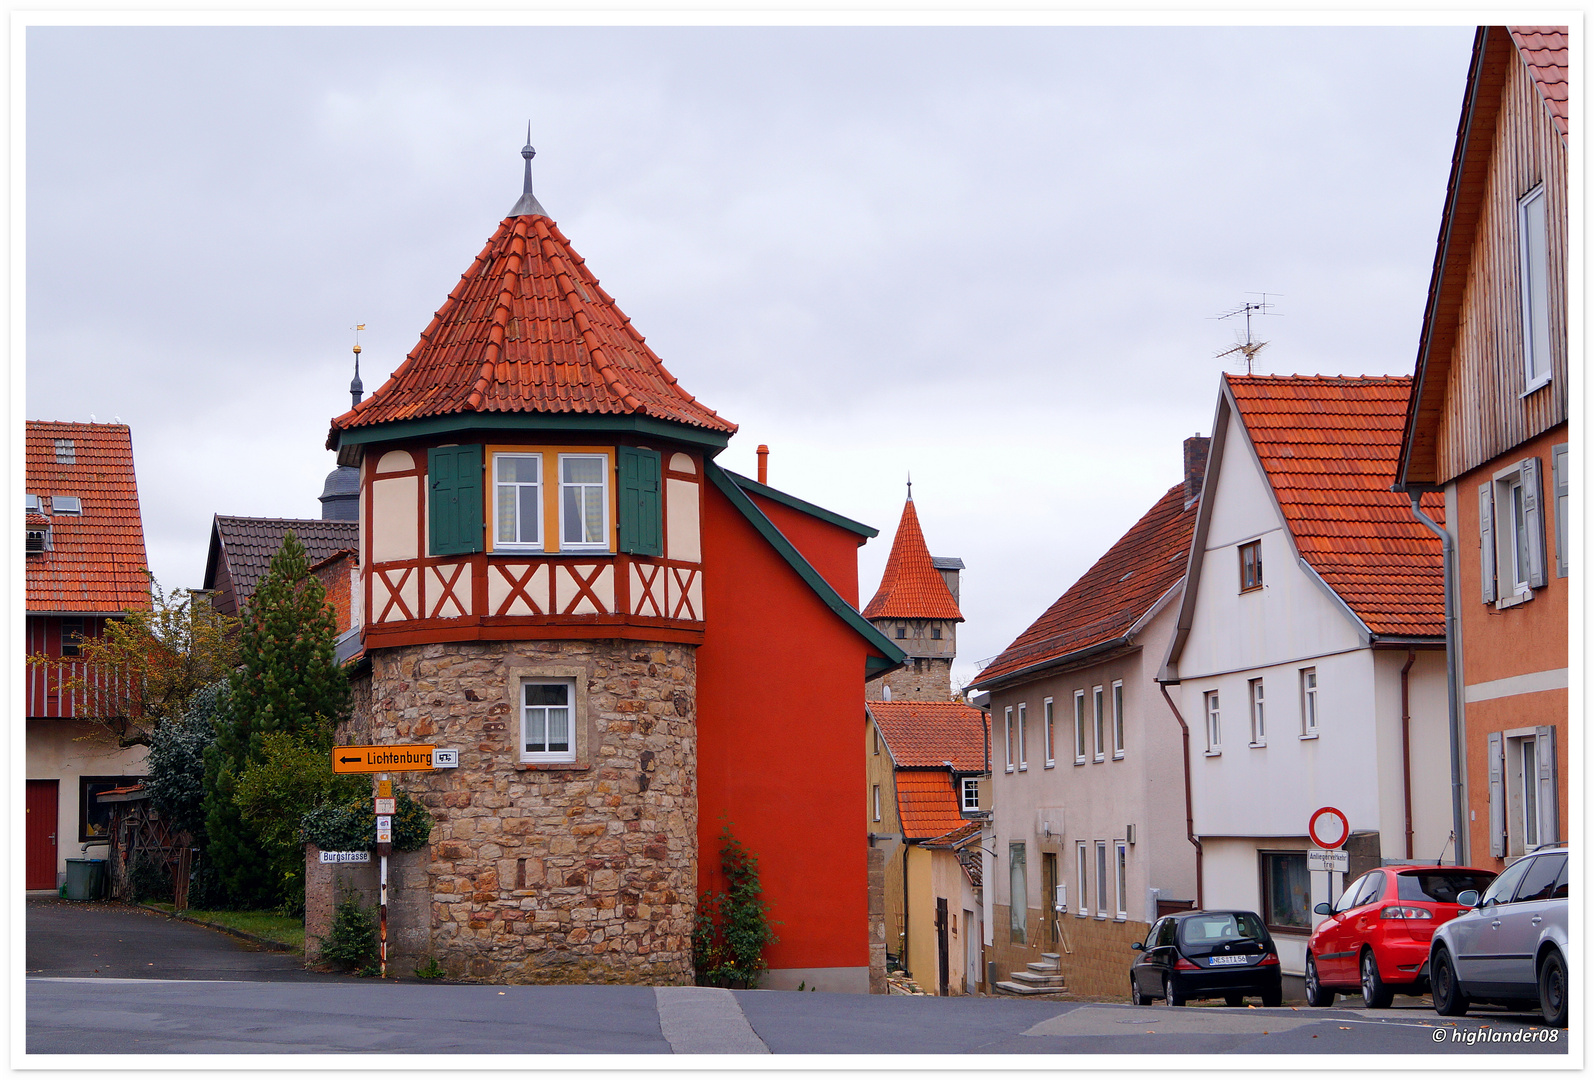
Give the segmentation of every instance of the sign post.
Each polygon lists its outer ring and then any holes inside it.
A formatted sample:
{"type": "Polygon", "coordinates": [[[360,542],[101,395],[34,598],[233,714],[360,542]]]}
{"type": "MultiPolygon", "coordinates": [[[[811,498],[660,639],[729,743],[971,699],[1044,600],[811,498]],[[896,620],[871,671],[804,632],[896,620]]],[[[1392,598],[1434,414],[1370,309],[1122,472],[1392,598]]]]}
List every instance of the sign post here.
{"type": "Polygon", "coordinates": [[[1351,833],[1347,817],[1343,812],[1333,806],[1325,806],[1313,811],[1308,820],[1308,835],[1318,847],[1307,852],[1309,871],[1320,870],[1328,874],[1327,889],[1331,904],[1333,901],[1333,872],[1343,875],[1348,871],[1348,853],[1342,848],[1351,833]]]}
{"type": "Polygon", "coordinates": [[[383,776],[378,776],[374,804],[376,812],[376,839],[380,862],[380,886],[379,909],[380,941],[380,975],[385,979],[387,967],[387,916],[388,858],[391,851],[392,830],[391,826],[393,809],[396,803],[391,780],[383,776]]]}

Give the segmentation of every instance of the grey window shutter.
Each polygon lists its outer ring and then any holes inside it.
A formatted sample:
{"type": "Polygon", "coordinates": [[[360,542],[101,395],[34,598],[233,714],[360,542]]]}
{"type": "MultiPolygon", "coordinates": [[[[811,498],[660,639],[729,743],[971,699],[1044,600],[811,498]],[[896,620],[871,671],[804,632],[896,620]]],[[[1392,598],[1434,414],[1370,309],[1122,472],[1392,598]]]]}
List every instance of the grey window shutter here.
{"type": "Polygon", "coordinates": [[[1488,808],[1490,839],[1490,854],[1497,857],[1505,856],[1505,835],[1506,805],[1505,800],[1503,766],[1503,737],[1499,732],[1488,735],[1488,808]]]}
{"type": "Polygon", "coordinates": [[[1568,469],[1568,444],[1563,443],[1552,447],[1552,468],[1554,528],[1556,555],[1556,573],[1558,577],[1567,577],[1569,572],[1568,532],[1569,498],[1568,469]]]}
{"type": "Polygon", "coordinates": [[[1528,457],[1521,464],[1521,476],[1524,512],[1528,537],[1528,553],[1529,587],[1542,589],[1547,583],[1545,543],[1542,508],[1541,466],[1538,457],[1528,457]]]}
{"type": "Polygon", "coordinates": [[[1487,481],[1479,486],[1480,573],[1482,590],[1482,601],[1488,605],[1497,599],[1495,567],[1496,556],[1493,521],[1492,481],[1487,481]]]}
{"type": "Polygon", "coordinates": [[[1535,754],[1538,774],[1534,781],[1538,784],[1539,841],[1542,845],[1559,842],[1556,748],[1556,729],[1552,726],[1538,726],[1536,730],[1535,754]]]}

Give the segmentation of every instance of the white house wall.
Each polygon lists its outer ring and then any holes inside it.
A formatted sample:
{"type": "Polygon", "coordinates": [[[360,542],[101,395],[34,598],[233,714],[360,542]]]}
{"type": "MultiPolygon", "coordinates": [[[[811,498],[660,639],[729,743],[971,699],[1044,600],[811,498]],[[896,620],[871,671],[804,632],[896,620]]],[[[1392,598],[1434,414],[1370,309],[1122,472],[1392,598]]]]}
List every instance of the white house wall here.
{"type": "MultiPolygon", "coordinates": [[[[1409,689],[1413,836],[1412,860],[1436,861],[1442,854],[1446,863],[1457,859],[1449,837],[1452,830],[1446,676],[1443,650],[1419,650],[1407,680],[1409,689]]],[[[1374,652],[1377,712],[1380,719],[1378,741],[1379,804],[1381,817],[1387,826],[1382,830],[1381,854],[1384,859],[1405,859],[1405,809],[1401,730],[1400,671],[1407,659],[1406,650],[1393,649],[1374,652]]]]}

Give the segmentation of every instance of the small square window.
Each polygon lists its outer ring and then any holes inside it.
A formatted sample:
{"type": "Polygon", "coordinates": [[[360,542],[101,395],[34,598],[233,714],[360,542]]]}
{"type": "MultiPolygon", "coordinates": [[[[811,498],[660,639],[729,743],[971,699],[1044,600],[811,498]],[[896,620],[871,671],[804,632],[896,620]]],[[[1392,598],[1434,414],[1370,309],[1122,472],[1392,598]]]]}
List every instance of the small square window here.
{"type": "Polygon", "coordinates": [[[60,625],[60,656],[65,657],[78,657],[81,653],[81,645],[84,635],[84,620],[80,617],[62,619],[60,625]]]}
{"type": "Polygon", "coordinates": [[[55,453],[55,461],[59,464],[75,464],[75,445],[72,439],[58,439],[54,441],[55,453]]]}
{"type": "Polygon", "coordinates": [[[1263,584],[1261,541],[1257,540],[1239,546],[1240,568],[1240,588],[1242,592],[1260,589],[1263,584]]]}
{"type": "Polygon", "coordinates": [[[32,513],[38,513],[42,512],[41,500],[40,495],[29,493],[25,495],[25,512],[32,513]]]}
{"type": "Polygon", "coordinates": [[[961,781],[961,792],[962,796],[961,805],[963,812],[978,811],[980,807],[979,802],[978,781],[977,777],[964,777],[961,781]]]}
{"type": "Polygon", "coordinates": [[[524,680],[521,689],[521,761],[526,762],[572,762],[576,760],[574,709],[574,684],[572,680],[524,680]]]}
{"type": "Polygon", "coordinates": [[[905,639],[907,635],[905,626],[898,625],[895,633],[896,639],[901,640],[905,639]]]}
{"type": "Polygon", "coordinates": [[[931,627],[931,636],[932,640],[942,640],[942,628],[938,626],[931,627]]]}

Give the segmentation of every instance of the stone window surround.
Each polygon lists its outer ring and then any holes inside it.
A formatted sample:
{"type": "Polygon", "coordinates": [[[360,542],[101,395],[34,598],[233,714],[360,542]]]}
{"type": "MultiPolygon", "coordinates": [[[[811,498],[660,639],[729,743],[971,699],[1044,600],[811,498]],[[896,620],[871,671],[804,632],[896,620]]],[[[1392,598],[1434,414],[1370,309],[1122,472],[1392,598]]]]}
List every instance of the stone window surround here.
{"type": "Polygon", "coordinates": [[[505,664],[505,693],[513,720],[512,753],[514,767],[520,771],[585,771],[592,769],[593,749],[598,741],[596,719],[590,707],[588,690],[590,675],[589,666],[582,664],[540,662],[516,657],[505,664]],[[529,762],[521,760],[521,686],[525,680],[548,680],[553,679],[572,679],[575,692],[572,704],[572,733],[575,739],[575,760],[568,762],[529,762]]]}

